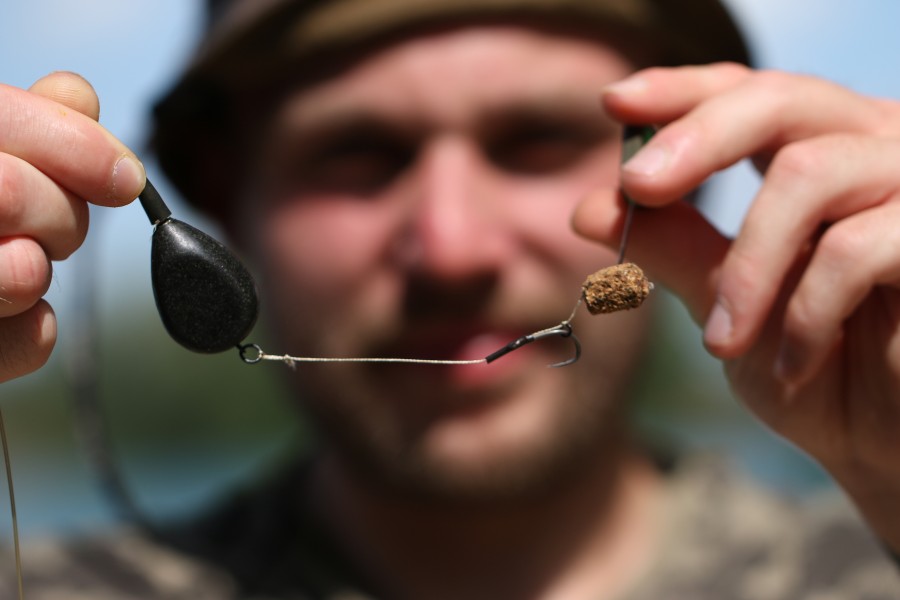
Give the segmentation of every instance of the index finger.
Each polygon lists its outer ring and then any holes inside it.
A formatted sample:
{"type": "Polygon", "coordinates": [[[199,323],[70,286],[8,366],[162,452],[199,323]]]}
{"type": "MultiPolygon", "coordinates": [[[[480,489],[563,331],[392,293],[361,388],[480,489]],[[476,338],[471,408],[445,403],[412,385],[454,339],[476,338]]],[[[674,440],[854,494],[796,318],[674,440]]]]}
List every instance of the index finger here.
{"type": "Polygon", "coordinates": [[[625,85],[623,91],[614,89],[604,102],[616,105],[616,111],[640,122],[658,122],[672,119],[623,169],[623,184],[635,201],[650,205],[664,204],[686,195],[712,174],[745,158],[766,158],[789,142],[829,133],[862,133],[883,134],[893,119],[881,109],[881,105],[836,84],[812,77],[773,72],[746,72],[744,76],[733,70],[715,66],[653,72],[639,77],[640,87],[625,85]]]}
{"type": "Polygon", "coordinates": [[[36,94],[10,86],[0,84],[0,151],[18,157],[35,166],[63,187],[86,200],[100,205],[117,206],[132,201],[143,189],[146,176],[143,166],[133,153],[98,123],[77,111],[36,94]]]}
{"type": "Polygon", "coordinates": [[[718,63],[709,65],[692,65],[673,67],[653,67],[641,70],[621,80],[606,86],[603,90],[601,98],[604,109],[616,120],[626,123],[664,124],[681,117],[703,101],[734,87],[752,75],[753,71],[745,65],[734,63],[718,63]]]}

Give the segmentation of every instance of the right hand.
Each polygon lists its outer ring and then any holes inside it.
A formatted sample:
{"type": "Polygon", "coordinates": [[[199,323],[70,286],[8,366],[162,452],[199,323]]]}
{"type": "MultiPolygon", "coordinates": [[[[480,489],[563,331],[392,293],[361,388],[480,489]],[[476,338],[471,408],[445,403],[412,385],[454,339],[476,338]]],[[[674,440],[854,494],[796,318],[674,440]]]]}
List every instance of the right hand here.
{"type": "Polygon", "coordinates": [[[49,287],[52,269],[50,261],[64,259],[80,246],[87,234],[89,215],[87,202],[108,206],[119,206],[129,203],[141,192],[145,183],[144,168],[131,151],[98,124],[99,101],[91,85],[77,74],[57,72],[40,79],[28,91],[0,84],[0,383],[37,370],[47,361],[56,339],[56,320],[50,305],[42,298],[49,287]]]}

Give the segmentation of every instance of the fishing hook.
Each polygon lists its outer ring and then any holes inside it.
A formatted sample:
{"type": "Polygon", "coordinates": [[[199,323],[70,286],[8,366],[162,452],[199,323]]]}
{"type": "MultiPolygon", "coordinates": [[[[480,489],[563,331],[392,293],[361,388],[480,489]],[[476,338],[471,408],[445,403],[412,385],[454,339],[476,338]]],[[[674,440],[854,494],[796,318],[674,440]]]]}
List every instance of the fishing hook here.
{"type": "Polygon", "coordinates": [[[564,361],[548,365],[549,367],[556,368],[567,366],[575,363],[580,359],[581,353],[581,344],[577,337],[574,335],[572,326],[569,321],[563,321],[558,325],[530,334],[521,337],[511,342],[502,348],[485,357],[485,361],[489,363],[509,353],[537,340],[552,336],[557,336],[565,338],[571,338],[574,346],[574,356],[564,361]]]}

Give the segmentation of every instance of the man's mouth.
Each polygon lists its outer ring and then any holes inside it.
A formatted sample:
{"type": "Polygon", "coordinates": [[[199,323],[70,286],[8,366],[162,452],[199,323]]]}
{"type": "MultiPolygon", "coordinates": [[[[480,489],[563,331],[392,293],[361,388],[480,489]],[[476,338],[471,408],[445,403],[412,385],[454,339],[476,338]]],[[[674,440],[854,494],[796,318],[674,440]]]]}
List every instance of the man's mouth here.
{"type": "Polygon", "coordinates": [[[505,327],[477,326],[461,324],[453,325],[419,327],[401,335],[389,343],[382,346],[378,351],[383,353],[388,351],[392,356],[430,360],[475,360],[482,359],[524,333],[519,328],[505,327]]]}
{"type": "MultiPolygon", "coordinates": [[[[528,332],[524,327],[499,327],[462,325],[454,326],[445,326],[421,328],[397,338],[391,343],[380,346],[377,351],[383,356],[424,360],[467,361],[481,360],[528,332]]],[[[523,348],[489,364],[483,363],[447,365],[437,365],[432,368],[426,367],[405,375],[413,378],[418,375],[427,373],[430,380],[463,389],[492,387],[509,381],[518,374],[534,355],[534,349],[523,348]]]]}

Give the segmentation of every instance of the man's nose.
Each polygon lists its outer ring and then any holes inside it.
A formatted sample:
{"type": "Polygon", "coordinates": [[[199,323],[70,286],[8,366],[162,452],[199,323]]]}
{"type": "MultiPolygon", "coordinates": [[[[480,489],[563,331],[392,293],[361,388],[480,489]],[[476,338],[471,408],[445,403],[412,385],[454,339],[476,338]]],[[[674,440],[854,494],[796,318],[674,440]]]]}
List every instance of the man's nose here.
{"type": "Polygon", "coordinates": [[[507,259],[512,243],[508,224],[504,223],[499,189],[490,167],[476,146],[465,139],[449,136],[434,141],[422,150],[416,170],[406,238],[408,255],[412,261],[412,266],[426,276],[444,280],[460,280],[494,272],[507,259]]]}

